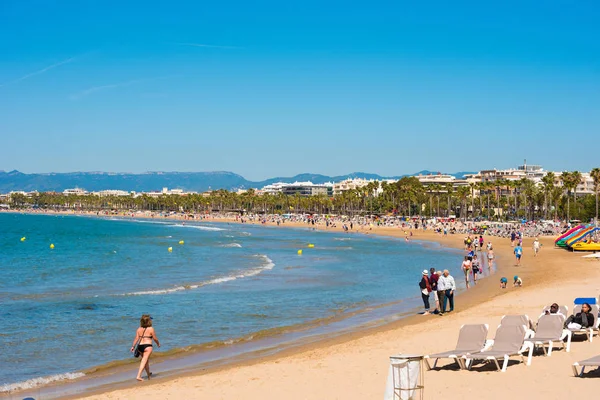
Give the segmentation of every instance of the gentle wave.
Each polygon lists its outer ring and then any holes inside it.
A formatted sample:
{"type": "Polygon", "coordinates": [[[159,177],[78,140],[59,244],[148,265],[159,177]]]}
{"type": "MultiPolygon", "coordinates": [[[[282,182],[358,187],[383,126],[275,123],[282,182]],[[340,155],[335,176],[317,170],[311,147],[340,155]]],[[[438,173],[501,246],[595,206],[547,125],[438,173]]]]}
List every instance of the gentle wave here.
{"type": "Polygon", "coordinates": [[[175,225],[169,225],[169,227],[176,227],[181,228],[181,227],[185,228],[189,228],[207,231],[224,231],[225,229],[214,227],[195,225],[173,224],[175,225]]]}
{"type": "Polygon", "coordinates": [[[237,243],[230,243],[228,244],[224,244],[219,246],[219,247],[232,248],[240,248],[243,246],[237,243]]]}
{"type": "Polygon", "coordinates": [[[86,375],[83,373],[77,372],[75,373],[67,373],[54,375],[46,377],[41,377],[30,379],[29,380],[0,386],[0,393],[5,393],[14,391],[18,390],[31,389],[40,386],[46,385],[50,383],[65,380],[72,380],[80,378],[86,375]]]}
{"type": "Polygon", "coordinates": [[[267,255],[255,255],[255,257],[263,258],[264,262],[260,267],[252,268],[245,270],[236,272],[229,275],[218,277],[195,284],[191,285],[182,285],[167,289],[152,290],[127,293],[122,296],[156,295],[169,294],[182,291],[198,289],[205,286],[227,282],[257,275],[263,272],[274,268],[275,264],[267,255]]]}

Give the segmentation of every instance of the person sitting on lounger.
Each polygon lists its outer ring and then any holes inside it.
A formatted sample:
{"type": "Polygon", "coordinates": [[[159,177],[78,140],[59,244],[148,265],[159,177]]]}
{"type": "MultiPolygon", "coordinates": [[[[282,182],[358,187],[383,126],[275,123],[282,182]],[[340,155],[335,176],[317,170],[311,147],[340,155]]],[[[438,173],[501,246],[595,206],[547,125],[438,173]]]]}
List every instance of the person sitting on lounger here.
{"type": "Polygon", "coordinates": [[[586,328],[594,326],[594,316],[591,312],[591,307],[589,303],[584,303],[581,308],[581,312],[570,316],[565,322],[564,326],[569,329],[577,329],[586,328]]]}
{"type": "Polygon", "coordinates": [[[544,312],[545,315],[556,314],[560,314],[559,311],[559,305],[556,303],[554,303],[550,306],[551,307],[544,312]]]}

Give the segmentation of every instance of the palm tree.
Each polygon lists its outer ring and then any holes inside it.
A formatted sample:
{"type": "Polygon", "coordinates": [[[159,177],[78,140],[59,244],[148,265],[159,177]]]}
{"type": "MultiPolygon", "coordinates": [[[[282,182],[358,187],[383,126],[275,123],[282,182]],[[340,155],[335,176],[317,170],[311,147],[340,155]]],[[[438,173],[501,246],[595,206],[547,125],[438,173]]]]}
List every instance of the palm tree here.
{"type": "Polygon", "coordinates": [[[598,199],[600,188],[600,168],[595,168],[590,172],[590,176],[592,177],[594,184],[595,199],[596,203],[595,216],[595,225],[598,226],[598,199]]]}
{"type": "Polygon", "coordinates": [[[541,179],[544,196],[544,219],[547,219],[548,201],[548,196],[549,194],[552,190],[554,186],[555,176],[553,172],[547,172],[545,176],[541,179]]]}
{"type": "Polygon", "coordinates": [[[451,209],[451,198],[453,191],[453,184],[451,183],[446,183],[445,185],[445,189],[447,193],[448,201],[448,205],[447,203],[448,209],[447,217],[451,216],[450,215],[451,209]]]}
{"type": "Polygon", "coordinates": [[[572,183],[572,187],[574,194],[574,200],[575,206],[579,214],[579,210],[577,208],[577,186],[581,183],[582,179],[582,174],[578,171],[574,171],[571,173],[571,177],[573,181],[572,183]]]}
{"type": "Polygon", "coordinates": [[[469,185],[471,193],[471,206],[472,218],[473,220],[475,215],[474,202],[474,193],[475,189],[477,186],[477,184],[473,182],[469,183],[469,185]]]}
{"type": "Polygon", "coordinates": [[[499,179],[495,181],[496,195],[497,208],[496,210],[497,216],[497,220],[501,219],[500,218],[500,200],[502,192],[501,189],[504,184],[504,180],[503,179],[499,179]]]}
{"type": "Polygon", "coordinates": [[[459,217],[462,216],[464,222],[465,220],[466,222],[467,213],[466,204],[470,189],[466,186],[461,186],[457,188],[457,194],[461,202],[460,210],[460,214],[459,217]]]}
{"type": "Polygon", "coordinates": [[[566,171],[565,171],[561,174],[560,178],[564,188],[565,188],[566,192],[567,200],[567,221],[570,221],[570,197],[569,195],[574,181],[570,172],[566,171]]]}

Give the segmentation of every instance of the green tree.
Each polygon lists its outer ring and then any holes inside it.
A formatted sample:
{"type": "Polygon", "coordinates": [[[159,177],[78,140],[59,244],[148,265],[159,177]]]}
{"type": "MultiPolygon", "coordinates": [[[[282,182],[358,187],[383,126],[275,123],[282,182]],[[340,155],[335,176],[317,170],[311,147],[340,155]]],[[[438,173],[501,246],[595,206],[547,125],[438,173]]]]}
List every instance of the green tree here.
{"type": "Polygon", "coordinates": [[[595,225],[598,226],[598,213],[599,209],[598,204],[598,200],[600,188],[600,168],[594,168],[590,173],[590,175],[593,180],[594,185],[595,201],[595,225]]]}

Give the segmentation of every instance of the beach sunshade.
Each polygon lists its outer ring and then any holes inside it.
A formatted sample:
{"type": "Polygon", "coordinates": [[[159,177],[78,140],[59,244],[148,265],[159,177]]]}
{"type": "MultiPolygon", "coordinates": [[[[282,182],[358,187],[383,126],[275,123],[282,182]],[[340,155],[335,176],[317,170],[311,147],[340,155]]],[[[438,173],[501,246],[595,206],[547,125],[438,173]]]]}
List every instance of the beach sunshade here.
{"type": "Polygon", "coordinates": [[[463,325],[460,330],[459,335],[455,349],[440,353],[424,356],[425,364],[428,370],[435,368],[439,359],[444,358],[450,358],[455,360],[461,368],[464,368],[461,357],[470,352],[479,352],[485,348],[486,340],[489,327],[487,324],[474,324],[472,325],[463,325]],[[434,359],[433,367],[430,366],[429,359],[434,359]]]}
{"type": "Polygon", "coordinates": [[[576,305],[581,305],[585,303],[589,303],[590,305],[597,304],[598,301],[596,297],[581,297],[579,298],[575,298],[574,303],[576,305]]]}
{"type": "Polygon", "coordinates": [[[527,328],[524,326],[500,325],[497,330],[493,345],[491,349],[475,353],[471,353],[464,356],[465,360],[465,365],[470,369],[474,360],[494,361],[498,370],[505,372],[508,365],[508,362],[511,356],[520,356],[524,364],[530,365],[532,356],[533,344],[529,342],[525,342],[525,338],[527,334],[527,328]],[[523,354],[527,350],[529,350],[528,360],[526,363],[523,354]],[[498,360],[503,360],[503,365],[501,369],[498,360]]]}
{"type": "Polygon", "coordinates": [[[582,376],[586,367],[588,366],[593,367],[600,367],[600,356],[596,356],[582,361],[576,362],[573,365],[573,371],[575,376],[582,376]],[[580,372],[576,371],[578,366],[582,367],[580,372]]]}
{"type": "Polygon", "coordinates": [[[506,326],[524,326],[528,329],[532,329],[533,327],[532,321],[530,319],[527,315],[504,315],[501,321],[501,325],[506,326]]]}
{"type": "Polygon", "coordinates": [[[534,335],[530,340],[534,345],[541,345],[545,355],[551,356],[554,342],[558,342],[564,349],[566,347],[562,339],[567,338],[566,352],[570,352],[570,345],[572,334],[569,330],[563,329],[563,325],[565,321],[564,315],[559,314],[551,314],[547,315],[542,315],[538,321],[537,329],[534,335]],[[548,344],[548,352],[546,352],[544,345],[548,344]]]}

